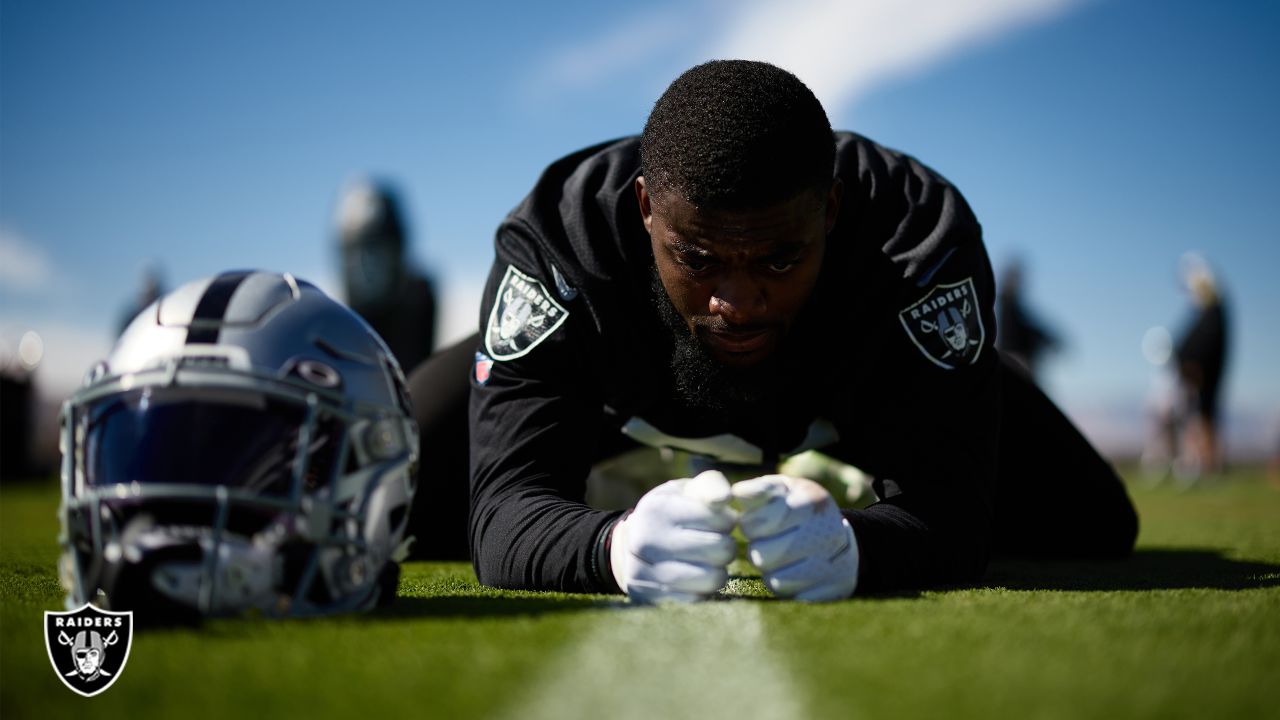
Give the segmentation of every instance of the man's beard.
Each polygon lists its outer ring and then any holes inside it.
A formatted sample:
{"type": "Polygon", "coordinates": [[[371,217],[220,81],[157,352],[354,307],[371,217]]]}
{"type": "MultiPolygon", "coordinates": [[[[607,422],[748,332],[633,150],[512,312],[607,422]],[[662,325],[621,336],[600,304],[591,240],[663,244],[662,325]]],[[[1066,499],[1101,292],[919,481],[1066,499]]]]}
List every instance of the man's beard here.
{"type": "Polygon", "coordinates": [[[755,366],[744,368],[726,366],[715,359],[679,313],[668,296],[655,267],[651,273],[650,288],[651,299],[664,326],[670,331],[672,343],[669,358],[669,364],[677,400],[690,409],[729,421],[765,404],[777,394],[776,372],[777,362],[775,356],[768,357],[755,366]]]}

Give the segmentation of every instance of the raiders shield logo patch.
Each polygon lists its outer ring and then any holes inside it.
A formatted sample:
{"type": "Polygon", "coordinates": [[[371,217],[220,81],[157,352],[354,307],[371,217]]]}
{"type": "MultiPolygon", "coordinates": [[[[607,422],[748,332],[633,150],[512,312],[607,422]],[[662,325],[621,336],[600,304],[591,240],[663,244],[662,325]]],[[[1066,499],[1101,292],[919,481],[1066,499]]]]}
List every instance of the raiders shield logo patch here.
{"type": "Polygon", "coordinates": [[[956,283],[935,285],[925,296],[899,313],[900,320],[908,336],[929,360],[942,368],[950,369],[975,363],[980,355],[985,336],[976,290],[971,277],[956,283]]]}
{"type": "Polygon", "coordinates": [[[103,611],[87,603],[77,610],[69,612],[44,612],[46,648],[55,672],[68,688],[84,697],[92,697],[105,691],[118,679],[126,664],[131,646],[133,623],[133,612],[119,612],[103,611]]]}
{"type": "Polygon", "coordinates": [[[567,319],[569,313],[553,297],[542,283],[509,265],[498,289],[485,332],[485,346],[494,360],[509,360],[522,357],[553,332],[567,319]]]}

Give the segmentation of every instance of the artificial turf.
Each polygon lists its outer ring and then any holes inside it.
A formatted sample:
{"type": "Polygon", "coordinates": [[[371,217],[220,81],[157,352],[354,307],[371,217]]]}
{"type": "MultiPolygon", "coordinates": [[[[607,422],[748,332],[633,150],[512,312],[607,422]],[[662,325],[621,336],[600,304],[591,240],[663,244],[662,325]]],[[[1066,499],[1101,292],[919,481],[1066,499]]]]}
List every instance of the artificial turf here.
{"type": "Polygon", "coordinates": [[[310,621],[219,620],[197,629],[141,630],[118,682],[103,694],[87,700],[62,687],[48,662],[42,632],[42,610],[62,610],[62,593],[54,576],[57,492],[48,484],[6,486],[0,490],[0,711],[3,719],[73,717],[287,718],[464,717],[756,718],[883,717],[905,718],[1280,717],[1280,491],[1255,472],[1238,472],[1212,485],[1187,491],[1131,486],[1143,522],[1137,550],[1129,561],[1101,564],[996,562],[982,586],[810,605],[775,601],[743,566],[721,600],[685,607],[633,607],[619,597],[500,591],[479,587],[466,563],[408,563],[394,605],[370,614],[310,621]]]}

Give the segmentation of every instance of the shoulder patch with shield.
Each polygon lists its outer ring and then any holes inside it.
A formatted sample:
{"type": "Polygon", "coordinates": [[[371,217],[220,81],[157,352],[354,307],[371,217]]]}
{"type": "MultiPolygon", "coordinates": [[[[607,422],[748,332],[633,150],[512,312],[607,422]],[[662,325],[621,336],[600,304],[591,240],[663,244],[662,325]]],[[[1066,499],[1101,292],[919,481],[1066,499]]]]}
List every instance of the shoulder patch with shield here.
{"type": "Polygon", "coordinates": [[[976,289],[971,277],[959,282],[935,285],[919,300],[900,311],[899,318],[908,336],[929,361],[947,370],[977,363],[986,337],[976,289]]]}
{"type": "Polygon", "coordinates": [[[524,356],[564,323],[569,313],[552,295],[541,282],[509,265],[498,289],[485,331],[485,345],[491,358],[499,361],[515,359],[524,356]]]}
{"type": "Polygon", "coordinates": [[[117,680],[125,667],[131,647],[133,624],[133,612],[104,611],[87,603],[76,610],[67,612],[44,612],[46,648],[55,672],[63,683],[71,690],[85,697],[92,697],[103,692],[117,680]]]}

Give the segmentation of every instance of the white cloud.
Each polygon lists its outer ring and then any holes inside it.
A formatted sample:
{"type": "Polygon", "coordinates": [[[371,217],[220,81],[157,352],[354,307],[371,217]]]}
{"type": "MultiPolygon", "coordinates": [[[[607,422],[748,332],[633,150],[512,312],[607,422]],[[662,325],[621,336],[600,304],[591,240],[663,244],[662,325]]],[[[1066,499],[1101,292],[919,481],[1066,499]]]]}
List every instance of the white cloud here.
{"type": "Polygon", "coordinates": [[[684,3],[664,3],[660,0],[641,9],[605,14],[605,25],[572,35],[569,40],[551,47],[545,56],[531,59],[525,72],[520,74],[516,94],[520,102],[531,107],[542,107],[568,96],[587,94],[596,102],[596,92],[615,84],[626,84],[633,89],[637,70],[644,71],[644,78],[638,91],[656,98],[669,80],[705,47],[710,29],[723,18],[716,0],[696,0],[684,3]]]}
{"type": "Polygon", "coordinates": [[[920,71],[970,47],[1036,23],[1047,21],[1088,0],[795,0],[791,2],[707,0],[654,10],[642,20],[631,16],[614,28],[578,45],[562,48],[541,70],[542,83],[567,92],[597,86],[629,70],[675,54],[686,56],[686,66],[712,58],[742,58],[768,61],[793,72],[811,87],[831,113],[845,107],[879,84],[920,71]],[[683,53],[675,49],[679,43],[688,48],[683,53]]]}
{"type": "Polygon", "coordinates": [[[53,278],[52,264],[43,249],[26,239],[10,228],[0,227],[0,285],[5,289],[27,292],[39,290],[49,285],[53,278]]]}
{"type": "Polygon", "coordinates": [[[755,2],[734,18],[712,48],[710,56],[764,60],[786,68],[806,82],[829,110],[845,107],[877,85],[920,70],[972,46],[1029,25],[1055,17],[1082,0],[861,0],[802,0],[790,3],[755,2]]]}
{"type": "Polygon", "coordinates": [[[628,16],[615,27],[582,43],[561,48],[541,67],[542,81],[551,87],[572,90],[592,87],[627,69],[643,64],[648,58],[661,52],[667,52],[679,42],[687,41],[697,29],[697,22],[689,22],[686,8],[673,6],[659,9],[648,8],[643,12],[628,16]]]}

